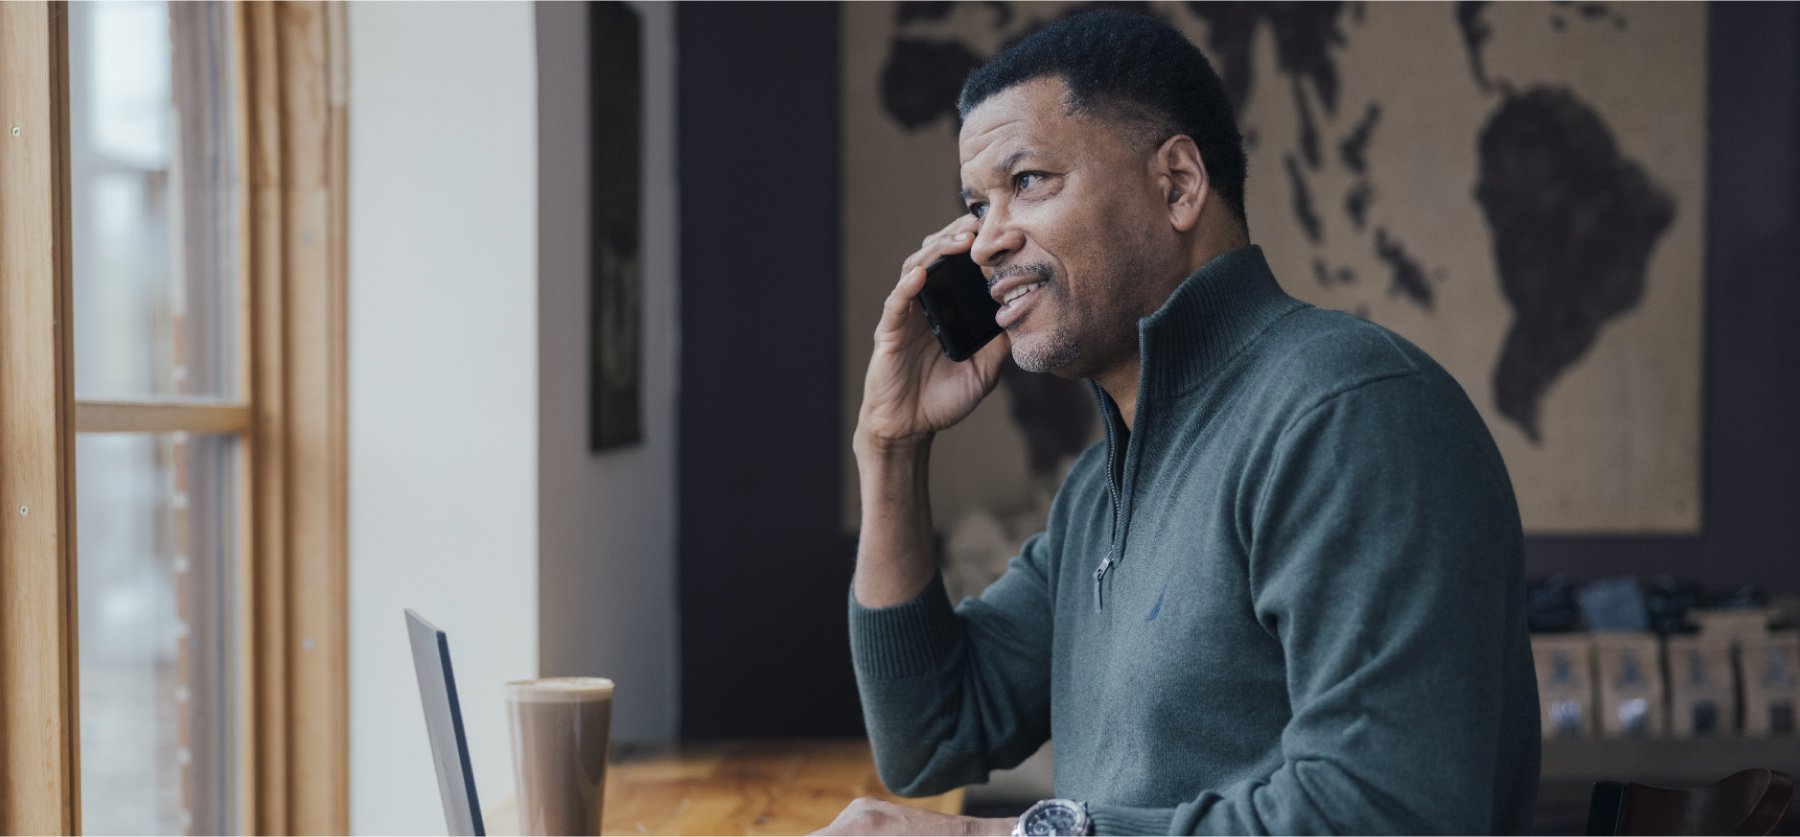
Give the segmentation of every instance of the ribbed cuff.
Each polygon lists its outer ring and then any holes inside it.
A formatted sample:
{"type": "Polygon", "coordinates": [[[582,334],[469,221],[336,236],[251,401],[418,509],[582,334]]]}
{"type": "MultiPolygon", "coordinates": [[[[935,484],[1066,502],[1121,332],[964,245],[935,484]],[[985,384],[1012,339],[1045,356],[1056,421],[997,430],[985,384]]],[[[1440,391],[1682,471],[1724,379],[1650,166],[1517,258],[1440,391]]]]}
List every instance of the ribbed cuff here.
{"type": "Polygon", "coordinates": [[[1088,803],[1088,811],[1094,835],[1170,835],[1176,808],[1140,808],[1094,803],[1088,803]]]}
{"type": "Polygon", "coordinates": [[[940,667],[963,629],[951,607],[940,574],[936,575],[916,599],[897,606],[871,609],[856,602],[853,586],[849,598],[849,618],[852,654],[855,667],[861,677],[876,680],[890,680],[914,677],[934,672],[940,667]]]}

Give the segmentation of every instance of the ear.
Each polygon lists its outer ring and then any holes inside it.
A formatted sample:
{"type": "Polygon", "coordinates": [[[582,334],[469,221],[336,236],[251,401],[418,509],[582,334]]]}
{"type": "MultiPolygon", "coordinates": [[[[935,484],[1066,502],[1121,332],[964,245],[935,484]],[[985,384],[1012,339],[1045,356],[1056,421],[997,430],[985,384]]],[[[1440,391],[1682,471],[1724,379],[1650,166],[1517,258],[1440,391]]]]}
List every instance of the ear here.
{"type": "Polygon", "coordinates": [[[1176,231],[1184,233],[1192,231],[1197,225],[1210,193],[1208,176],[1198,148],[1190,137],[1178,133],[1163,143],[1153,158],[1153,166],[1165,199],[1169,222],[1176,231]]]}

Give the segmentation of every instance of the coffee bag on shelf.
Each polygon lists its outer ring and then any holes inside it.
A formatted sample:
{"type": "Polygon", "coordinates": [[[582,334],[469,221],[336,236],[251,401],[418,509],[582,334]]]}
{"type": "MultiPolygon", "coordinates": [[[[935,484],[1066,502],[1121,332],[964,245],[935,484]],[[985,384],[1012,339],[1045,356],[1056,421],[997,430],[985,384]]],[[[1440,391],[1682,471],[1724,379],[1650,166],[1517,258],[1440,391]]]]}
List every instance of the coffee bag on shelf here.
{"type": "Polygon", "coordinates": [[[1656,635],[1649,633],[1622,632],[1593,634],[1601,713],[1599,728],[1603,737],[1662,737],[1666,730],[1666,710],[1659,644],[1656,635]]]}
{"type": "Polygon", "coordinates": [[[1737,730],[1735,681],[1729,641],[1698,636],[1678,635],[1669,637],[1666,643],[1670,709],[1670,734],[1677,738],[1700,737],[1733,733],[1737,730]]]}
{"type": "Polygon", "coordinates": [[[1588,634],[1534,634],[1531,639],[1539,692],[1542,736],[1546,738],[1589,738],[1595,735],[1595,692],[1592,673],[1592,647],[1588,634]]]}
{"type": "Polygon", "coordinates": [[[1685,617],[1699,627],[1699,635],[1705,639],[1737,643],[1763,638],[1768,632],[1768,627],[1781,613],[1773,607],[1692,610],[1685,617]]]}
{"type": "Polygon", "coordinates": [[[1796,709],[1800,702],[1800,635],[1793,632],[1772,632],[1758,640],[1746,640],[1739,646],[1744,698],[1744,733],[1748,736],[1792,736],[1796,734],[1796,709]]]}

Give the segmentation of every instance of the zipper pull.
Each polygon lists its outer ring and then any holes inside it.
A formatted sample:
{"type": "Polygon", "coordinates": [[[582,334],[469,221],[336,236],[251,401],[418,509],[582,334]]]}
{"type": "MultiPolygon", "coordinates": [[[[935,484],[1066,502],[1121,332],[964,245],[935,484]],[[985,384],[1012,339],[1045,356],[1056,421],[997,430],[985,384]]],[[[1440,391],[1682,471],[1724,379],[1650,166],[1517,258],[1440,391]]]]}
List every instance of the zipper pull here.
{"type": "Polygon", "coordinates": [[[1113,550],[1109,548],[1108,553],[1094,572],[1094,599],[1096,613],[1103,612],[1103,604],[1102,593],[1104,578],[1113,565],[1113,550]]]}

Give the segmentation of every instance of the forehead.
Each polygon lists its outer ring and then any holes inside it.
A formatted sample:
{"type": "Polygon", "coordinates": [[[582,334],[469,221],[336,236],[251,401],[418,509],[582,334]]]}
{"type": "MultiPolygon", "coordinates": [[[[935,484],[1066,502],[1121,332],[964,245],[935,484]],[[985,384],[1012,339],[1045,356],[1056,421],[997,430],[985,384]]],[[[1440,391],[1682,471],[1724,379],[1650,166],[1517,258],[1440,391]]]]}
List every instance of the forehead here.
{"type": "Polygon", "coordinates": [[[1068,114],[1066,84],[1059,78],[1040,78],[1016,85],[990,96],[968,114],[959,133],[959,154],[964,181],[979,177],[1017,151],[1028,150],[1043,154],[1062,156],[1091,151],[1094,144],[1103,141],[1108,132],[1091,120],[1068,114]]]}

